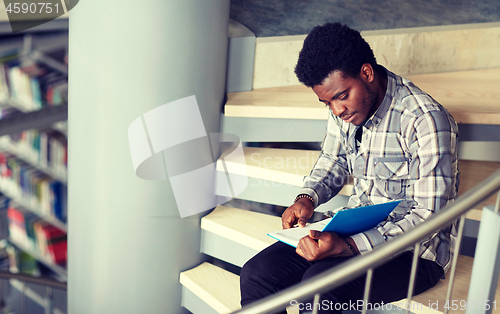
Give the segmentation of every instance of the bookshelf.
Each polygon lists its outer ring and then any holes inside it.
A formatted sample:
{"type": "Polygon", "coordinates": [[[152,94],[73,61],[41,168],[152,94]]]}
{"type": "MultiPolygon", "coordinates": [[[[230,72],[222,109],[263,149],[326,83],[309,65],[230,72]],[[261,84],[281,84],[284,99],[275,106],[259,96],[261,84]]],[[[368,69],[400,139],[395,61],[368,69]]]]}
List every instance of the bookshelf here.
{"type": "Polygon", "coordinates": [[[0,151],[7,152],[18,157],[22,160],[51,177],[65,184],[67,183],[67,168],[60,166],[49,166],[44,162],[40,162],[37,152],[32,150],[28,147],[23,147],[24,145],[17,144],[14,142],[12,142],[9,136],[0,136],[0,151]]]}
{"type": "Polygon", "coordinates": [[[59,19],[19,34],[12,34],[8,22],[0,19],[0,193],[10,199],[8,211],[17,210],[22,219],[18,221],[9,216],[9,236],[7,240],[17,251],[26,253],[32,257],[41,265],[40,269],[51,271],[44,275],[50,275],[61,281],[67,281],[66,257],[61,258],[66,252],[66,235],[68,230],[66,221],[67,167],[67,69],[66,61],[68,40],[68,19],[59,19]],[[58,230],[59,234],[56,243],[64,243],[64,250],[61,245],[55,247],[50,237],[50,232],[45,230],[58,230]],[[37,227],[37,233],[33,231],[35,223],[37,227]],[[56,249],[63,253],[53,253],[56,249]]]}

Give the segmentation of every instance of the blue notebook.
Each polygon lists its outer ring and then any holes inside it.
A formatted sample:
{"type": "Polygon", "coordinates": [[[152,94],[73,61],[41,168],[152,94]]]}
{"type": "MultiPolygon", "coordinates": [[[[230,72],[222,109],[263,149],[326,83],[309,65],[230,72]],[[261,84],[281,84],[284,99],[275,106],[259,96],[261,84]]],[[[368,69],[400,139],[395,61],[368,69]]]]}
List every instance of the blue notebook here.
{"type": "Polygon", "coordinates": [[[338,211],[332,218],[325,219],[308,225],[303,228],[298,227],[278,231],[267,234],[276,239],[292,246],[296,247],[300,239],[309,234],[309,230],[313,230],[335,232],[341,237],[345,237],[365,231],[376,226],[386,218],[397,206],[402,200],[367,206],[347,209],[338,211]]]}

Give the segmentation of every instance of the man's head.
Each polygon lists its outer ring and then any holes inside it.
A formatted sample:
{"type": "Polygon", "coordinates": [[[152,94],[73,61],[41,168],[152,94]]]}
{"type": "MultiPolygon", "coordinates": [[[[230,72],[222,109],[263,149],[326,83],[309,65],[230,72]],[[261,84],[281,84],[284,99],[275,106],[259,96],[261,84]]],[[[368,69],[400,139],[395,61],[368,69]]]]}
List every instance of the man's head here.
{"type": "Polygon", "coordinates": [[[329,23],[322,26],[315,27],[305,39],[295,71],[300,82],[313,89],[320,101],[325,103],[332,111],[334,115],[338,116],[347,122],[357,125],[362,125],[376,110],[384,97],[386,86],[385,77],[377,74],[378,67],[371,48],[358,32],[338,23],[329,23]]]}
{"type": "Polygon", "coordinates": [[[305,39],[297,64],[295,68],[295,72],[300,82],[309,87],[321,84],[329,74],[335,71],[340,71],[346,76],[356,78],[358,77],[363,64],[367,63],[371,64],[373,68],[376,68],[377,63],[372,50],[368,44],[361,36],[359,32],[339,23],[328,23],[324,25],[315,27],[305,39]]]}

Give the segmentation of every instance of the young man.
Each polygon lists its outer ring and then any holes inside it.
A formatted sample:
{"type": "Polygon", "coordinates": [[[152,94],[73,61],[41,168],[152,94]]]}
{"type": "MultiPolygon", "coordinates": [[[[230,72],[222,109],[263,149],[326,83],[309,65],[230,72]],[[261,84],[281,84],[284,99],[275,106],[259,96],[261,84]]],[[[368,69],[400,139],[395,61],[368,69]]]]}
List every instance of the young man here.
{"type": "MultiPolygon", "coordinates": [[[[354,177],[354,188],[347,207],[377,204],[399,199],[403,200],[387,219],[374,228],[344,239],[333,233],[316,231],[301,239],[297,249],[282,243],[276,243],[258,254],[245,264],[241,272],[241,302],[243,306],[300,282],[344,262],[352,256],[365,253],[422,223],[456,197],[458,188],[457,124],[444,108],[410,81],[394,74],[377,64],[371,48],[358,32],[338,23],[330,23],[313,29],[304,42],[295,71],[299,80],[310,88],[330,110],[327,131],[319,158],[309,176],[305,178],[303,188],[293,204],[282,215],[283,229],[290,228],[295,225],[304,226],[316,207],[328,201],[339,192],[349,176],[354,177]]],[[[436,284],[450,266],[457,232],[455,223],[422,241],[419,256],[415,294],[423,292],[436,284]]],[[[369,303],[397,301],[406,297],[413,253],[409,250],[374,270],[369,303]]],[[[322,295],[320,313],[340,313],[339,309],[363,299],[365,275],[322,295]]],[[[306,309],[311,306],[291,300],[291,305],[306,309]]]]}

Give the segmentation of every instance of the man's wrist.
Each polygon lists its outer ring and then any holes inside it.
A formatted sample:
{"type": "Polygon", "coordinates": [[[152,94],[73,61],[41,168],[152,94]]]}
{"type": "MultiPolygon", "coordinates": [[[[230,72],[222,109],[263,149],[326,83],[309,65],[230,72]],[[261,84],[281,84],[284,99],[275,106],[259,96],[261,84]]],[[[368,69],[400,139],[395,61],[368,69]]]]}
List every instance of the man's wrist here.
{"type": "Polygon", "coordinates": [[[343,240],[346,244],[348,248],[352,253],[353,256],[359,254],[359,251],[358,251],[354,241],[353,242],[352,238],[342,238],[343,240]]]}
{"type": "Polygon", "coordinates": [[[310,195],[306,194],[299,194],[296,198],[294,202],[295,203],[296,203],[300,200],[302,199],[306,199],[310,201],[314,209],[315,206],[313,205],[315,205],[314,200],[310,195]]]}

